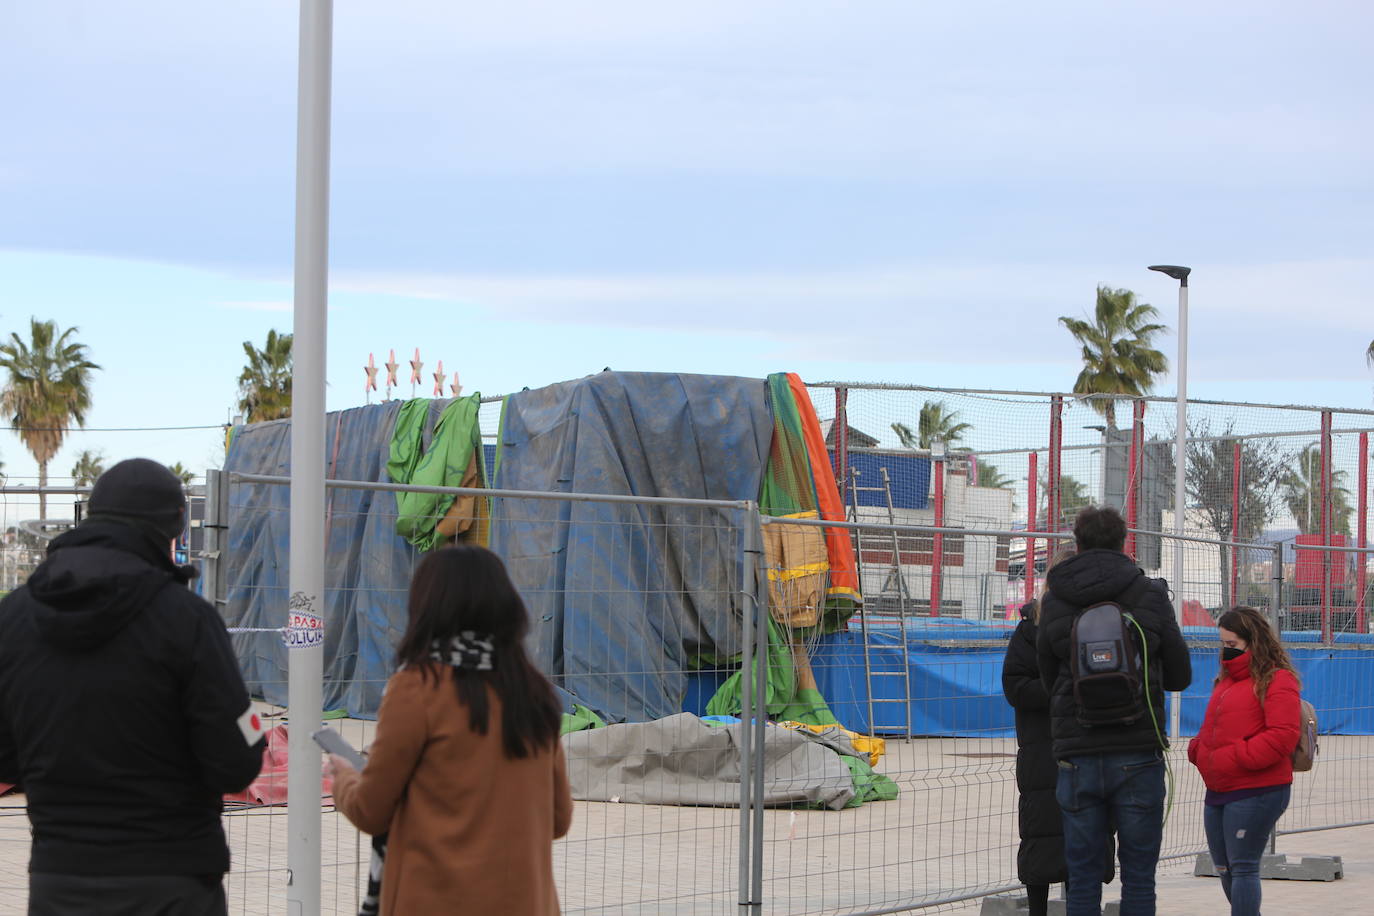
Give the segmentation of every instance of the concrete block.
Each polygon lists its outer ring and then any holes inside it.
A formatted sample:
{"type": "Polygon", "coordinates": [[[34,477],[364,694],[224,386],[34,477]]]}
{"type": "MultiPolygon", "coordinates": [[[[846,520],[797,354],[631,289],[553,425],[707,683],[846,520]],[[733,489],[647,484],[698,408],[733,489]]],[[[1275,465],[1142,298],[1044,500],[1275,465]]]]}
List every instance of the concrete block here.
{"type": "Polygon", "coordinates": [[[1330,882],[1343,878],[1343,864],[1340,856],[1309,856],[1291,857],[1283,854],[1265,855],[1261,865],[1261,877],[1274,879],[1330,882]]]}
{"type": "Polygon", "coordinates": [[[987,897],[983,898],[979,916],[1025,916],[1028,912],[1028,901],[1026,895],[1014,893],[987,897]]]}
{"type": "MultiPolygon", "coordinates": [[[[1029,912],[1026,895],[1014,893],[984,898],[979,916],[1026,916],[1029,912]]],[[[1064,899],[1050,898],[1047,909],[1048,916],[1066,916],[1066,905],[1064,899]]],[[[1103,909],[1103,916],[1119,916],[1120,906],[1118,901],[1105,902],[1103,909]]]]}
{"type": "MultiPolygon", "coordinates": [[[[1340,856],[1304,856],[1291,858],[1284,854],[1265,854],[1261,860],[1260,875],[1263,879],[1315,881],[1331,882],[1343,878],[1343,864],[1340,856]]],[[[1216,877],[1217,873],[1209,854],[1203,853],[1198,855],[1195,861],[1194,876],[1216,877]]]]}

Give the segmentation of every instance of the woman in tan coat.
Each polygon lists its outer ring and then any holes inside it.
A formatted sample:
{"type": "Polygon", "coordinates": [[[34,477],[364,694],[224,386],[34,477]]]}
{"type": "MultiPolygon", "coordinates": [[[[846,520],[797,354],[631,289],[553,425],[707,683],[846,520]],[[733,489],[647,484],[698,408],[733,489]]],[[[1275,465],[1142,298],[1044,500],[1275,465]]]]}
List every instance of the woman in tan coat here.
{"type": "Polygon", "coordinates": [[[555,916],[560,912],[552,865],[552,842],[569,830],[572,805],[559,731],[562,716],[550,682],[531,664],[521,644],[528,627],[528,613],[497,555],[480,547],[462,546],[440,550],[423,559],[410,585],[408,628],[398,649],[399,670],[389,681],[378,715],[377,733],[362,773],[333,756],[335,806],[361,830],[372,835],[389,832],[381,889],[382,916],[503,913],[518,916],[555,916]]]}

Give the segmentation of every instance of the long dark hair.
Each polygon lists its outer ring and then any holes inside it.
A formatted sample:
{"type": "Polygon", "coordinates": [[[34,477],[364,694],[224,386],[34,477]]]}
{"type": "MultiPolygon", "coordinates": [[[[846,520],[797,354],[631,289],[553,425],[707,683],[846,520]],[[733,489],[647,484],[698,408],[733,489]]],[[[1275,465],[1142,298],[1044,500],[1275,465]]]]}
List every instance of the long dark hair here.
{"type": "Polygon", "coordinates": [[[1062,544],[1055,549],[1048,558],[1046,565],[1046,578],[1041,587],[1039,595],[1035,600],[1031,613],[1033,622],[1038,625],[1044,600],[1049,590],[1048,577],[1049,571],[1064,561],[1075,555],[1077,551],[1076,547],[1072,542],[1066,545],[1062,544]]]}
{"type": "MultiPolygon", "coordinates": [[[[1218,626],[1234,633],[1246,642],[1250,661],[1249,666],[1254,690],[1258,699],[1263,700],[1275,671],[1283,669],[1298,677],[1296,670],[1288,654],[1266,618],[1253,607],[1238,605],[1220,615],[1218,626]]],[[[1225,672],[1224,664],[1216,680],[1220,681],[1225,672]]]]}
{"type": "Polygon", "coordinates": [[[408,602],[409,624],[397,650],[397,664],[420,669],[424,677],[439,676],[441,665],[430,657],[436,642],[443,646],[465,630],[492,638],[492,670],[481,671],[463,667],[452,668],[457,698],[469,711],[470,727],[485,736],[489,723],[488,684],[500,698],[503,748],[508,758],[524,758],[557,742],[561,724],[561,710],[550,682],[530,661],[522,645],[529,628],[529,615],[500,558],[486,548],[464,545],[441,549],[423,558],[412,578],[408,602]]]}

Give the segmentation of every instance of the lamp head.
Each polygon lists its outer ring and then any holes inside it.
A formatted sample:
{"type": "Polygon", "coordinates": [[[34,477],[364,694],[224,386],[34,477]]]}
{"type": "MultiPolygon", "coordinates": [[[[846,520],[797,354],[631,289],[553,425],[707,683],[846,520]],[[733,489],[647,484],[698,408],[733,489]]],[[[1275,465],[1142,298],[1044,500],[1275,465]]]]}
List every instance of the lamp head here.
{"type": "Polygon", "coordinates": [[[1187,286],[1187,279],[1191,271],[1190,267],[1171,265],[1154,265],[1149,267],[1150,270],[1164,273],[1170,277],[1179,281],[1183,286],[1187,286]]]}

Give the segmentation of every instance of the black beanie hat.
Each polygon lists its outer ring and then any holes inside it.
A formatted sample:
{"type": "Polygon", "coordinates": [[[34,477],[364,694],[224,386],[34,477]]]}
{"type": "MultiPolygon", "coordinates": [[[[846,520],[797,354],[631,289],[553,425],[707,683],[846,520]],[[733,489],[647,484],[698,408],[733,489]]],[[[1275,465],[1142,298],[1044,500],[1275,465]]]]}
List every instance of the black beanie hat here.
{"type": "Polygon", "coordinates": [[[162,464],[144,457],[121,461],[106,471],[96,480],[88,504],[91,515],[108,515],[147,521],[169,540],[179,537],[185,527],[186,499],[181,480],[162,464]]]}

